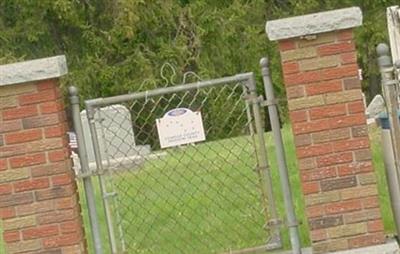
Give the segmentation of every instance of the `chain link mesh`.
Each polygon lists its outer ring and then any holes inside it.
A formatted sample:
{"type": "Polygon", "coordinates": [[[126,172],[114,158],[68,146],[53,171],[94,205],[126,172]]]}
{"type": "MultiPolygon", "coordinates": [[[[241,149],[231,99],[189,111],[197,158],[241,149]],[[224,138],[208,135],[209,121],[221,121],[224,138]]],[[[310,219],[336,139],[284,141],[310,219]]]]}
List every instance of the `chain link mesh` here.
{"type": "Polygon", "coordinates": [[[257,171],[257,162],[252,112],[251,108],[243,98],[248,91],[244,83],[237,83],[197,89],[176,93],[168,93],[155,97],[145,97],[139,100],[122,102],[123,107],[111,104],[114,114],[105,114],[101,108],[96,108],[95,123],[102,157],[107,193],[117,193],[114,197],[116,205],[113,210],[115,228],[123,250],[129,253],[228,253],[232,251],[266,244],[270,232],[266,226],[267,214],[260,188],[260,177],[257,171]],[[164,149],[160,148],[155,120],[160,118],[168,111],[175,108],[187,108],[193,111],[201,111],[207,141],[164,149]],[[123,122],[130,122],[128,126],[123,122]]]}

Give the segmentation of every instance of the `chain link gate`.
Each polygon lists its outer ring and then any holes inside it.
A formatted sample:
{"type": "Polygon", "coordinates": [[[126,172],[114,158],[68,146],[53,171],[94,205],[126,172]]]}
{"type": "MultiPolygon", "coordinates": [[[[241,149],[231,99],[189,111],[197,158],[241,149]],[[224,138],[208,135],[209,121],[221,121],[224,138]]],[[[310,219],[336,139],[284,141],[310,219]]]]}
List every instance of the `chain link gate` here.
{"type": "MultiPolygon", "coordinates": [[[[87,115],[97,168],[91,169],[82,165],[81,177],[87,180],[97,175],[98,191],[102,194],[98,197],[91,191],[86,191],[89,209],[91,200],[97,204],[102,203],[105,216],[100,216],[100,220],[105,221],[111,253],[251,253],[255,251],[281,248],[278,218],[275,205],[264,137],[263,121],[260,108],[263,103],[262,97],[257,95],[253,72],[233,76],[106,98],[101,98],[85,101],[87,115]],[[156,123],[167,111],[177,108],[184,108],[201,113],[205,132],[206,141],[162,149],[159,142],[156,123]],[[105,108],[111,109],[113,114],[104,113],[105,108]],[[130,127],[122,123],[127,121],[131,122],[130,127]]],[[[101,233],[98,225],[94,228],[92,223],[92,233],[97,240],[96,253],[101,253],[109,243],[99,240],[101,233]]],[[[76,129],[79,140],[80,133],[76,129]]]]}

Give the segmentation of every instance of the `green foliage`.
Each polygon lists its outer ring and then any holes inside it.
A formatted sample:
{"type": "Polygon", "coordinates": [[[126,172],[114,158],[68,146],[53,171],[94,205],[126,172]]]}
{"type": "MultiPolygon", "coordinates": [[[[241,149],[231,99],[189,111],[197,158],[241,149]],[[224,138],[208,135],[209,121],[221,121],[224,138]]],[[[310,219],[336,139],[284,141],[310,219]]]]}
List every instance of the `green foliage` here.
{"type": "Polygon", "coordinates": [[[366,89],[377,74],[375,62],[375,44],[387,40],[385,11],[387,6],[396,4],[397,0],[329,0],[325,1],[313,0],[203,0],[199,1],[187,0],[99,0],[95,1],[79,0],[43,0],[39,1],[21,0],[0,0],[0,63],[14,62],[23,59],[32,59],[66,53],[70,72],[66,81],[75,84],[79,87],[84,98],[91,98],[137,91],[144,80],[149,80],[153,83],[161,83],[160,70],[163,63],[169,62],[176,66],[179,76],[188,71],[194,71],[204,79],[230,75],[240,72],[255,71],[259,75],[258,59],[266,55],[270,56],[273,79],[279,97],[284,95],[281,76],[279,59],[275,44],[267,40],[264,30],[265,21],[273,19],[351,6],[361,6],[364,16],[364,26],[357,30],[357,43],[359,50],[359,61],[364,71],[366,89]]]}

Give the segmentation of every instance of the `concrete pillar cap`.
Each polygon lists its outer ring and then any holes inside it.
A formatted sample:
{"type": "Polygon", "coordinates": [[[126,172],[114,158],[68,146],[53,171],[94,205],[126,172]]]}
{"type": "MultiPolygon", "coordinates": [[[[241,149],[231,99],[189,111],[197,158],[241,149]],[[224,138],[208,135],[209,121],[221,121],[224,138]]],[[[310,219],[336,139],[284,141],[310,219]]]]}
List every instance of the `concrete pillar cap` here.
{"type": "Polygon", "coordinates": [[[23,83],[54,78],[60,77],[68,72],[67,68],[66,59],[64,55],[61,55],[52,57],[33,60],[4,65],[0,65],[0,86],[12,85],[13,84],[23,83]]]}
{"type": "Polygon", "coordinates": [[[267,21],[266,26],[266,32],[270,41],[280,40],[316,34],[338,30],[348,29],[362,25],[362,13],[360,7],[350,7],[352,8],[347,8],[299,16],[281,19],[277,20],[267,21]]]}

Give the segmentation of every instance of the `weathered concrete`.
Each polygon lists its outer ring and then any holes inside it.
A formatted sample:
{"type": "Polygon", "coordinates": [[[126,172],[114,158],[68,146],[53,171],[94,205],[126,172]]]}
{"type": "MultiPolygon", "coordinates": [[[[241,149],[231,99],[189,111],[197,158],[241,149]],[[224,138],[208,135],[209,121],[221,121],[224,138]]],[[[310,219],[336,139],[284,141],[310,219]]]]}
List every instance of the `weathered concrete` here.
{"type": "Polygon", "coordinates": [[[342,30],[359,26],[362,24],[362,14],[360,8],[356,7],[348,8],[330,11],[322,12],[306,15],[282,19],[269,21],[266,24],[266,31],[269,38],[272,41],[304,36],[338,30],[342,30]]]}
{"type": "MultiPolygon", "coordinates": [[[[332,254],[399,254],[400,252],[398,243],[394,239],[390,239],[384,244],[378,245],[362,248],[355,249],[336,252],[329,252],[332,254]]],[[[302,250],[302,254],[311,254],[313,253],[311,249],[312,248],[303,248],[302,250]]],[[[272,253],[279,254],[292,254],[292,251],[284,251],[280,252],[274,252],[272,253]]]]}
{"type": "Polygon", "coordinates": [[[334,252],[334,254],[399,254],[400,252],[398,243],[394,240],[389,240],[384,244],[355,249],[349,250],[344,251],[334,252]]]}
{"type": "Polygon", "coordinates": [[[16,63],[4,65],[0,65],[0,86],[10,85],[15,84],[35,81],[56,78],[64,75],[68,72],[67,68],[66,59],[64,55],[59,56],[51,57],[16,63]]]}

